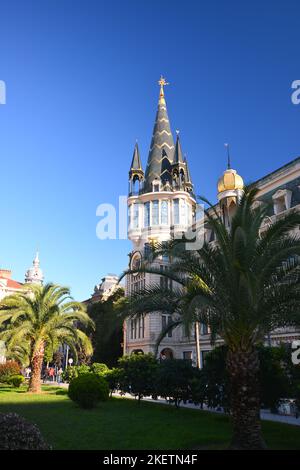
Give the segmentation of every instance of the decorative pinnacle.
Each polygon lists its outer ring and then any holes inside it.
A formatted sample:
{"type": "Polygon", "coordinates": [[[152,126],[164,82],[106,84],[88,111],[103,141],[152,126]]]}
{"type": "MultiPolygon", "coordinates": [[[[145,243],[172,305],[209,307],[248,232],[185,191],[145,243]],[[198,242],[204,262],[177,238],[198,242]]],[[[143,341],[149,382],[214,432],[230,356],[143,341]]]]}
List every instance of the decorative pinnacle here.
{"type": "Polygon", "coordinates": [[[170,83],[166,82],[166,80],[161,74],[160,81],[159,79],[158,83],[160,86],[160,97],[164,97],[164,86],[170,85],[168,84],[170,83]]]}

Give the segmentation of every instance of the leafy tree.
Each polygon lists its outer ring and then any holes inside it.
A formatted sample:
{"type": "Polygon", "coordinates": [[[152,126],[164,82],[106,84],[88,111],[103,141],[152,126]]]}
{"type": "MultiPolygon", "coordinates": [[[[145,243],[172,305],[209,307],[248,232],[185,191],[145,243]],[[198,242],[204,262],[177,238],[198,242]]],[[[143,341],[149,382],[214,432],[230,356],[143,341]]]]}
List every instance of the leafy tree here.
{"type": "Polygon", "coordinates": [[[86,313],[82,305],[71,298],[69,289],[51,284],[43,286],[35,285],[27,285],[22,291],[7,297],[3,299],[0,305],[0,325],[4,326],[0,334],[0,340],[4,340],[9,355],[14,356],[16,346],[22,343],[28,352],[32,372],[29,384],[29,391],[35,393],[41,391],[41,371],[46,347],[50,344],[61,343],[68,344],[75,354],[75,345],[91,353],[92,347],[89,339],[81,328],[92,326],[92,322],[86,313]]]}
{"type": "Polygon", "coordinates": [[[239,201],[229,227],[225,226],[220,215],[212,205],[205,211],[207,223],[214,232],[216,244],[205,242],[200,249],[186,250],[184,240],[171,242],[166,246],[158,246],[154,252],[153,259],[164,254],[174,261],[169,268],[162,272],[153,265],[147,265],[134,272],[150,272],[172,279],[174,287],[153,285],[131,296],[127,315],[143,315],[148,312],[161,311],[173,314],[174,322],[169,328],[175,327],[182,322],[190,329],[196,320],[210,326],[212,342],[219,336],[228,347],[227,362],[230,387],[230,404],[233,429],[231,448],[252,449],[266,448],[261,434],[260,411],[259,361],[257,345],[263,342],[267,334],[274,329],[299,324],[300,278],[300,239],[292,232],[300,226],[300,214],[292,211],[277,220],[261,233],[261,227],[269,209],[266,205],[254,208],[253,204],[258,193],[256,188],[247,189],[239,201]]]}
{"type": "Polygon", "coordinates": [[[144,396],[148,396],[153,394],[155,389],[157,366],[157,362],[152,354],[131,354],[133,355],[121,357],[118,362],[121,372],[120,377],[120,386],[122,391],[131,393],[137,396],[139,401],[144,396]]]}
{"type": "Polygon", "coordinates": [[[120,288],[110,297],[106,301],[93,303],[88,306],[88,312],[95,324],[95,329],[92,335],[92,340],[94,351],[92,359],[93,362],[98,362],[107,364],[110,367],[116,366],[118,360],[123,354],[122,348],[123,334],[123,325],[122,306],[124,302],[124,289],[120,288]]]}

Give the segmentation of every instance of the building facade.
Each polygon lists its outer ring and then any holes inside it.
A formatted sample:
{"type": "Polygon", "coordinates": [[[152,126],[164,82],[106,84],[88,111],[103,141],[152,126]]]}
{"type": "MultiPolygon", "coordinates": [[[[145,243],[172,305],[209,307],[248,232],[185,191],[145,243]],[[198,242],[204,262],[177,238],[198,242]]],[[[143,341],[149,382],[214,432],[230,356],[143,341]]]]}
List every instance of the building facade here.
{"type": "MultiPolygon", "coordinates": [[[[152,243],[166,241],[180,236],[196,224],[196,202],[187,160],[183,156],[180,139],[178,131],[174,142],[167,111],[164,89],[166,82],[161,77],[158,106],[145,173],[142,167],[138,144],[135,145],[129,176],[128,214],[129,212],[128,237],[132,242],[132,250],[129,257],[129,267],[136,268],[149,261],[149,255],[152,243]]],[[[300,156],[289,163],[254,183],[259,190],[255,204],[271,202],[269,214],[261,228],[262,233],[273,222],[289,211],[300,211],[300,156]]],[[[160,312],[153,312],[142,318],[126,320],[124,327],[124,354],[130,354],[136,352],[154,352],[157,339],[163,328],[171,321],[171,317],[160,312]]],[[[218,201],[215,208],[228,227],[236,204],[243,192],[244,183],[242,177],[231,167],[228,152],[228,163],[227,168],[217,182],[217,195],[218,201]]],[[[158,353],[162,358],[171,357],[189,359],[196,365],[196,343],[194,337],[188,336],[180,325],[161,342],[158,353]]],[[[126,275],[126,296],[148,285],[169,282],[165,277],[147,273],[126,275]]],[[[300,333],[291,328],[272,332],[265,341],[273,345],[300,339],[300,333]]],[[[205,356],[211,349],[209,329],[204,325],[200,325],[200,365],[203,364],[205,356]]],[[[168,260],[162,258],[155,260],[155,266],[162,271],[168,264],[168,260]]],[[[208,242],[215,243],[213,233],[206,228],[203,235],[208,242]]]]}

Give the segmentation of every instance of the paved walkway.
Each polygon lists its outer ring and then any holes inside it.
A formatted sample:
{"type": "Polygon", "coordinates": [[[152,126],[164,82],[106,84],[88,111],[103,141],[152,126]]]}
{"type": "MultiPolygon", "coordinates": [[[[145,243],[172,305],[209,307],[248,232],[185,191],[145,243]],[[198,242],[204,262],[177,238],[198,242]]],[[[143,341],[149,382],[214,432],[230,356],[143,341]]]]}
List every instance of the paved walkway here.
{"type": "MultiPolygon", "coordinates": [[[[272,413],[267,410],[261,410],[261,419],[271,421],[280,422],[288,424],[300,426],[300,418],[296,419],[294,416],[290,416],[275,414],[272,413]]],[[[192,403],[188,403],[184,404],[182,403],[179,407],[184,408],[195,409],[199,411],[202,411],[199,405],[196,405],[192,403]]],[[[165,399],[160,399],[154,400],[150,398],[143,398],[143,402],[144,401],[160,404],[168,404],[165,399]]],[[[205,404],[202,409],[205,411],[211,412],[213,413],[224,414],[223,411],[217,411],[216,409],[208,408],[205,404]]],[[[126,394],[122,396],[130,399],[134,399],[135,397],[129,394],[126,394]]],[[[113,396],[120,397],[120,394],[114,392],[113,396]]],[[[174,406],[172,403],[168,406],[174,406]]]]}
{"type": "MultiPolygon", "coordinates": [[[[274,414],[267,410],[261,410],[261,419],[271,421],[284,423],[294,425],[300,426],[300,418],[297,419],[293,416],[274,414]]],[[[154,400],[151,398],[145,397],[147,398],[143,398],[143,401],[166,405],[168,402],[164,399],[160,399],[154,400]]],[[[184,404],[182,403],[179,407],[184,408],[195,409],[199,411],[202,411],[199,405],[196,405],[192,403],[188,403],[184,404]]],[[[59,384],[48,380],[45,384],[49,385],[58,386],[65,388],[67,388],[69,384],[63,383],[59,384]]],[[[119,393],[115,393],[112,395],[119,398],[122,397],[130,399],[135,399],[135,397],[130,394],[126,393],[125,395],[120,395],[119,393]]],[[[205,404],[202,409],[213,413],[224,414],[223,411],[218,411],[215,409],[208,408],[205,404]]],[[[169,404],[169,406],[174,406],[173,404],[169,404]]]]}

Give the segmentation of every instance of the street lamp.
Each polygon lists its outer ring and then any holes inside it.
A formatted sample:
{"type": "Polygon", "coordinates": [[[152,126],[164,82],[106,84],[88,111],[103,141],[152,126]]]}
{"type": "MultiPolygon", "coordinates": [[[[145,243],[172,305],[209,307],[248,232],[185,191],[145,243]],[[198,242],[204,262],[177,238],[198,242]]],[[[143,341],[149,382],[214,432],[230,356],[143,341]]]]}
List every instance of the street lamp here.
{"type": "Polygon", "coordinates": [[[72,366],[73,360],[72,358],[69,358],[68,362],[70,366],[72,366]]]}

